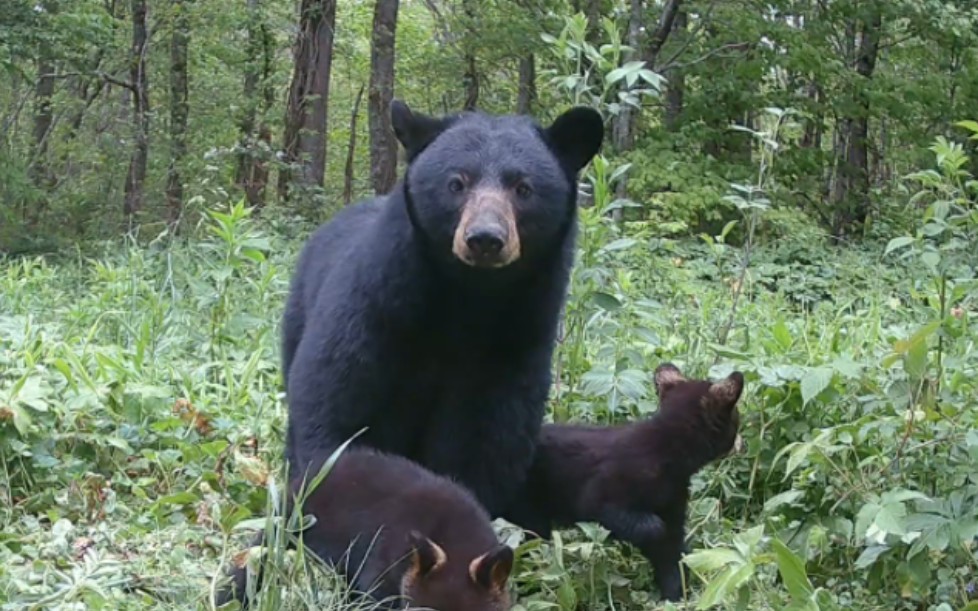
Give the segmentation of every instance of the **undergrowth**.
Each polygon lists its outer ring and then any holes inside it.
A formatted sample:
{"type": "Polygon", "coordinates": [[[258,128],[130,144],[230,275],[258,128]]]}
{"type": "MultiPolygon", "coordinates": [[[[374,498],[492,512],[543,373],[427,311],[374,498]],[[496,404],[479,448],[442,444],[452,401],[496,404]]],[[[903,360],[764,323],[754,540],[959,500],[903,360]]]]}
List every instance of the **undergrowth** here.
{"type": "MultiPolygon", "coordinates": [[[[555,362],[556,378],[548,419],[613,423],[645,417],[655,410],[650,373],[669,360],[691,375],[721,377],[736,367],[748,378],[741,419],[748,452],[706,469],[694,479],[689,524],[693,547],[689,608],[784,609],[961,609],[975,596],[978,528],[978,398],[974,320],[977,234],[976,183],[964,170],[968,158],[958,145],[937,141],[935,168],[907,177],[907,201],[918,221],[915,233],[860,250],[829,245],[811,231],[766,234],[769,208],[764,181],[733,187],[728,201],[742,217],[717,235],[679,239],[655,221],[611,222],[613,183],[626,172],[599,157],[588,177],[595,205],[582,211],[579,253],[555,362]],[[728,243],[735,227],[743,239],[728,243]]],[[[195,238],[109,244],[63,257],[7,259],[0,268],[0,609],[206,609],[220,567],[247,545],[248,527],[282,528],[266,518],[279,499],[284,413],[278,354],[278,323],[296,253],[308,228],[267,216],[257,223],[240,204],[211,212],[195,238]]],[[[523,542],[519,530],[499,522],[500,534],[518,548],[515,578],[520,610],[633,610],[661,608],[646,564],[634,550],[607,542],[608,533],[593,524],[562,532],[550,542],[523,542]]],[[[350,609],[345,590],[323,571],[308,569],[303,548],[286,554],[281,533],[270,551],[279,575],[262,609],[350,609]]],[[[769,131],[753,133],[763,147],[771,146],[769,131]]]]}

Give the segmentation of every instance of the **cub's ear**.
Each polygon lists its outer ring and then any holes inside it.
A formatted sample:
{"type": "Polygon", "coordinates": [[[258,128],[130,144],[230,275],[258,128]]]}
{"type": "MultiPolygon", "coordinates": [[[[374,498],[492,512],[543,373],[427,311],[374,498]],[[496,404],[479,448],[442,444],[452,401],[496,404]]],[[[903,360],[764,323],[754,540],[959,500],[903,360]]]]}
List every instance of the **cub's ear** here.
{"type": "Polygon", "coordinates": [[[442,567],[447,561],[447,555],[441,547],[417,531],[411,531],[408,536],[408,541],[411,546],[411,554],[409,567],[404,577],[411,581],[415,581],[426,576],[442,567]]]}
{"type": "Polygon", "coordinates": [[[409,163],[441,133],[451,125],[454,119],[450,117],[437,118],[414,112],[401,100],[394,99],[391,103],[391,118],[394,134],[405,150],[409,163]]]}
{"type": "Polygon", "coordinates": [[[666,390],[678,384],[686,381],[685,377],[679,369],[671,363],[665,363],[656,368],[653,378],[657,394],[660,398],[666,390]]]}
{"type": "Polygon", "coordinates": [[[742,373],[738,371],[734,371],[728,377],[721,381],[713,383],[710,387],[709,392],[718,405],[731,409],[736,405],[742,393],[744,386],[744,377],[742,373]]]}
{"type": "Polygon", "coordinates": [[[604,135],[604,127],[601,115],[592,108],[580,106],[571,109],[558,116],[554,121],[545,131],[548,140],[556,155],[571,169],[576,173],[584,167],[597,153],[601,146],[604,135]]]}
{"type": "Polygon", "coordinates": [[[514,558],[513,550],[505,545],[500,545],[493,550],[476,558],[470,563],[469,570],[470,577],[474,583],[490,591],[501,592],[505,589],[506,584],[513,566],[514,558]]]}

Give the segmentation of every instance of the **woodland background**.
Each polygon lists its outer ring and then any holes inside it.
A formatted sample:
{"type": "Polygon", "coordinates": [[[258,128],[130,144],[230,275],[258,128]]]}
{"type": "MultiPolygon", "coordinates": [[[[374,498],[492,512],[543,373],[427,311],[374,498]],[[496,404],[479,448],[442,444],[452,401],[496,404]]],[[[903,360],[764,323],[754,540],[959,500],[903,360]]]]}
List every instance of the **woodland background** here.
{"type": "MultiPolygon", "coordinates": [[[[573,104],[591,104],[608,120],[606,146],[584,175],[579,254],[557,356],[551,418],[609,423],[644,417],[656,409],[649,374],[661,361],[676,361],[689,375],[720,376],[739,368],[749,379],[742,410],[748,453],[708,468],[694,482],[690,523],[695,573],[688,609],[978,609],[978,398],[974,320],[978,239],[978,2],[934,0],[376,0],[2,0],[0,7],[0,523],[0,609],[204,609],[213,574],[276,502],[284,418],[278,356],[278,321],[296,253],[313,227],[350,201],[389,189],[401,168],[387,113],[392,96],[434,114],[465,109],[530,113],[545,123],[573,104]]],[[[521,545],[516,580],[522,609],[646,609],[660,606],[645,561],[590,524],[548,543],[521,545]]],[[[260,609],[351,608],[340,587],[326,588],[278,549],[273,561],[289,594],[272,593],[260,609]]],[[[521,534],[500,524],[515,545],[521,534]]]]}

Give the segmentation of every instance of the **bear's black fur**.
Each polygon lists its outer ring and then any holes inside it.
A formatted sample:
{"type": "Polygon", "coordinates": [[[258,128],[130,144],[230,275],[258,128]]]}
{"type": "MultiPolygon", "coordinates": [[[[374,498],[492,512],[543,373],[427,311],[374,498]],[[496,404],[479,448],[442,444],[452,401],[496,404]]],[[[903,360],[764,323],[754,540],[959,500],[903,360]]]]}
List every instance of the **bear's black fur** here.
{"type": "Polygon", "coordinates": [[[357,443],[410,458],[469,487],[493,516],[499,515],[519,486],[531,461],[551,381],[551,358],[572,262],[576,225],[577,174],[599,149],[603,133],[602,118],[590,108],[574,108],[559,116],[547,129],[524,117],[467,113],[438,119],[412,113],[402,102],[392,103],[393,127],[410,160],[404,178],[389,194],[347,207],[313,234],[300,257],[284,315],[283,366],[289,409],[287,456],[292,469],[303,469],[311,455],[332,450],[367,426],[357,443]]]}
{"type": "MultiPolygon", "coordinates": [[[[339,458],[319,487],[307,493],[301,513],[315,516],[315,522],[302,532],[304,546],[351,580],[354,591],[368,595],[393,609],[409,604],[441,611],[503,611],[510,608],[506,584],[513,562],[513,550],[498,542],[486,511],[468,491],[444,477],[435,474],[406,459],[363,448],[349,448],[339,458]]],[[[247,567],[233,567],[231,583],[220,592],[216,602],[218,607],[235,599],[246,605],[247,567]]],[[[290,495],[297,494],[304,481],[297,477],[291,481],[290,495]]],[[[315,475],[322,463],[312,461],[307,481],[315,475]]],[[[260,545],[263,536],[259,535],[253,545],[260,545]]]]}
{"type": "Polygon", "coordinates": [[[704,466],[740,447],[738,401],[743,389],[744,377],[739,371],[718,382],[686,379],[674,365],[664,364],[653,375],[661,404],[657,413],[647,421],[612,427],[569,425],[544,425],[525,487],[506,517],[512,522],[547,539],[553,526],[568,526],[578,522],[595,521],[605,526],[615,538],[633,544],[650,560],[663,598],[677,601],[683,593],[679,562],[685,549],[685,522],[690,480],[704,466]]]}

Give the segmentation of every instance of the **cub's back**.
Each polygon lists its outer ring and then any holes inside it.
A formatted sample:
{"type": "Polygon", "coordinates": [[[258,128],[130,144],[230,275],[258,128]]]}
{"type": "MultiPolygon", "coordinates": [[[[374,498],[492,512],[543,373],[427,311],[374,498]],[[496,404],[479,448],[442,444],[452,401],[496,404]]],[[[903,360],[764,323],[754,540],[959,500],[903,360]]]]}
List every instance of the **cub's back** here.
{"type": "MultiPolygon", "coordinates": [[[[405,534],[414,531],[420,532],[443,547],[450,558],[475,558],[498,544],[489,515],[470,492],[447,478],[437,475],[404,458],[354,446],[346,450],[320,485],[304,502],[303,513],[315,515],[317,521],[303,537],[308,541],[314,541],[317,552],[327,560],[339,561],[349,549],[349,566],[354,569],[362,566],[362,579],[368,581],[403,557],[408,550],[405,534]]],[[[315,475],[320,461],[309,472],[315,475]]],[[[293,480],[293,490],[297,489],[299,481],[293,480]]]]}

